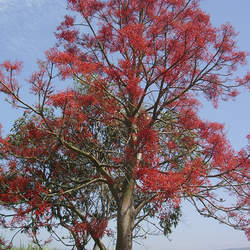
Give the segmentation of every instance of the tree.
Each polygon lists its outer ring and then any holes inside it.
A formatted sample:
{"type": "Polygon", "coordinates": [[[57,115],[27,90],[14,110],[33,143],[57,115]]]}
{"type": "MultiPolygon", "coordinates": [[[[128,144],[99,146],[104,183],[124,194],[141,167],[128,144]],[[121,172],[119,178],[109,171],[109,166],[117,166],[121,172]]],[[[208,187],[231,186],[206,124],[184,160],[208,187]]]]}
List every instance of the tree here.
{"type": "Polygon", "coordinates": [[[236,97],[240,87],[249,87],[249,73],[241,79],[235,74],[237,67],[245,63],[246,53],[239,50],[235,42],[236,33],[229,24],[216,29],[210,24],[209,16],[200,10],[198,1],[192,0],[68,0],[68,9],[76,14],[75,18],[67,15],[57,30],[58,45],[46,52],[47,62],[39,62],[40,69],[32,75],[29,81],[32,93],[39,99],[34,105],[28,103],[19,95],[19,85],[14,75],[21,69],[21,63],[5,61],[1,66],[0,77],[1,90],[15,107],[25,109],[24,115],[16,123],[8,136],[0,139],[1,171],[1,184],[0,200],[2,207],[13,210],[13,214],[1,213],[2,226],[17,228],[30,234],[38,245],[37,233],[43,226],[53,235],[58,225],[68,229],[77,249],[84,249],[90,238],[95,242],[94,249],[106,249],[102,240],[103,234],[109,235],[108,222],[116,219],[116,250],[131,250],[133,238],[147,234],[144,230],[144,222],[155,224],[157,220],[165,235],[171,232],[171,227],[177,224],[181,214],[181,202],[188,199],[201,215],[210,217],[249,234],[248,204],[249,200],[249,147],[236,153],[227,140],[221,124],[201,120],[197,114],[199,107],[198,96],[202,94],[216,106],[220,100],[236,97]],[[59,81],[65,81],[69,86],[63,91],[56,91],[59,81]],[[225,192],[231,196],[230,204],[225,199],[225,192]]]}

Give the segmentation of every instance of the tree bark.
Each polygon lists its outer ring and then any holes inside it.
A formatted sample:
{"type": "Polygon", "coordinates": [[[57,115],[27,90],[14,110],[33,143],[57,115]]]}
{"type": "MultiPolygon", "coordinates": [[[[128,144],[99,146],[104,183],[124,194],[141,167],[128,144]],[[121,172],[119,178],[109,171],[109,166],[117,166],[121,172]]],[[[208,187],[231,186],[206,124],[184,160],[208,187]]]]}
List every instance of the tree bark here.
{"type": "Polygon", "coordinates": [[[106,250],[106,248],[100,239],[95,239],[95,244],[93,250],[106,250]]]}
{"type": "Polygon", "coordinates": [[[118,209],[117,220],[117,235],[116,246],[116,250],[132,250],[132,232],[134,221],[134,217],[133,196],[133,191],[134,181],[132,180],[129,182],[131,183],[127,183],[124,189],[123,195],[120,202],[118,209]]]}

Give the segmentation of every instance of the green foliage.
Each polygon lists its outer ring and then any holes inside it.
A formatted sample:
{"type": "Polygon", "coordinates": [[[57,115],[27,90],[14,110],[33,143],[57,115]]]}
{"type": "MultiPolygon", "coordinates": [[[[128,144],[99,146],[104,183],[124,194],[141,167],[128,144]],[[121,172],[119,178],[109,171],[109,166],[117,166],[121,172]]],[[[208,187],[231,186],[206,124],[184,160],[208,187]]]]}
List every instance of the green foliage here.
{"type": "MultiPolygon", "coordinates": [[[[26,247],[22,245],[18,247],[13,247],[9,249],[13,250],[41,250],[41,248],[37,246],[30,244],[26,247]]],[[[42,250],[56,250],[53,248],[42,248],[42,250]]]]}
{"type": "Polygon", "coordinates": [[[175,228],[178,224],[180,220],[182,213],[181,215],[181,211],[180,207],[176,207],[169,215],[165,217],[161,217],[160,220],[160,226],[163,230],[164,235],[166,236],[172,233],[173,228],[175,228]]]}

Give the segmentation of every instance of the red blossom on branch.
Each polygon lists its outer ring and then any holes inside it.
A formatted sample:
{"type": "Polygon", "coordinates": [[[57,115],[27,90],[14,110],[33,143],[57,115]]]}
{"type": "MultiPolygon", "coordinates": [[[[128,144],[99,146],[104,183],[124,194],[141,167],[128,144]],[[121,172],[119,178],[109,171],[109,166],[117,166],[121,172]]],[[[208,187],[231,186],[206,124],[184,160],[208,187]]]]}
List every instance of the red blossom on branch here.
{"type": "Polygon", "coordinates": [[[38,99],[33,105],[21,98],[15,74],[21,70],[21,62],[11,63],[7,61],[0,65],[0,91],[6,94],[18,108],[25,108],[24,115],[17,120],[8,136],[0,138],[0,206],[14,210],[13,220],[2,220],[1,225],[12,228],[17,227],[31,235],[36,243],[39,229],[44,228],[58,238],[54,229],[60,226],[68,230],[78,250],[85,248],[91,238],[99,249],[106,250],[102,239],[110,221],[115,219],[117,223],[116,250],[131,250],[133,237],[141,234],[142,221],[147,220],[153,225],[157,219],[165,235],[179,222],[181,202],[187,199],[201,215],[211,217],[238,230],[243,230],[249,236],[249,146],[236,153],[225,136],[223,124],[201,120],[198,114],[200,104],[196,95],[203,95],[217,107],[220,101],[236,97],[242,87],[249,88],[249,73],[241,78],[237,77],[237,68],[246,63],[247,53],[240,51],[235,42],[236,33],[229,24],[214,28],[196,0],[134,0],[130,1],[68,0],[68,8],[76,14],[73,18],[67,14],[55,33],[59,44],[46,52],[46,62],[39,61],[39,70],[33,73],[28,82],[31,91],[38,99]],[[65,90],[56,91],[59,82],[67,82],[65,90]],[[233,204],[226,202],[221,190],[225,191],[233,204]]]}

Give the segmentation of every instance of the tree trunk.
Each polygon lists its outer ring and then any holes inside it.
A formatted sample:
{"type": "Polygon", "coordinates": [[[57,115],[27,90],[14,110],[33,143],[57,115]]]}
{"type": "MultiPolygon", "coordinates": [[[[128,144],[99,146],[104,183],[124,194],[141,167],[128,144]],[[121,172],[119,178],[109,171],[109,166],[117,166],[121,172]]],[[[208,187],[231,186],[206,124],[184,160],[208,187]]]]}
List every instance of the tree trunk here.
{"type": "Polygon", "coordinates": [[[93,250],[106,250],[106,248],[100,239],[96,239],[95,242],[95,244],[93,250]]]}
{"type": "Polygon", "coordinates": [[[117,221],[117,235],[116,246],[116,250],[132,250],[132,231],[134,222],[134,218],[133,197],[133,191],[134,181],[130,181],[130,183],[127,183],[125,189],[124,187],[124,192],[118,208],[117,221]]]}

